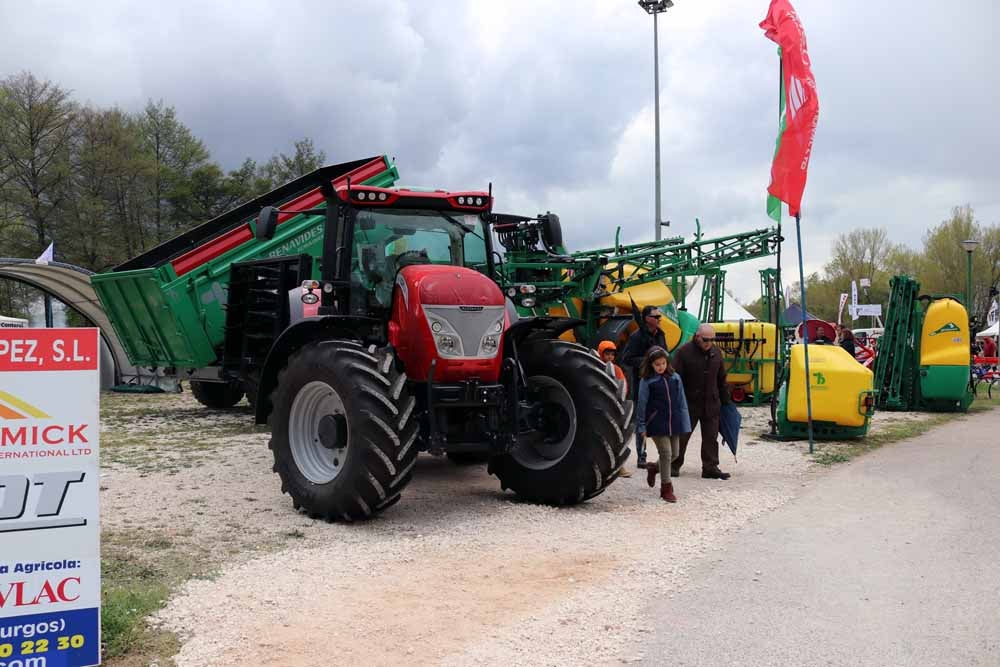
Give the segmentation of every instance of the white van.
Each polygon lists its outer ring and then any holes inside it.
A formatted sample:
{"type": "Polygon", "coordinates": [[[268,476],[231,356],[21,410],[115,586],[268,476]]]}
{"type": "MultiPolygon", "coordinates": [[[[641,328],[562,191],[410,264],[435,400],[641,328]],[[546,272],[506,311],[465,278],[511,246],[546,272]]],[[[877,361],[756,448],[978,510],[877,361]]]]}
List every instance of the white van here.
{"type": "Polygon", "coordinates": [[[880,327],[876,327],[874,328],[867,328],[851,329],[858,343],[871,347],[876,340],[884,334],[884,328],[880,327]]]}

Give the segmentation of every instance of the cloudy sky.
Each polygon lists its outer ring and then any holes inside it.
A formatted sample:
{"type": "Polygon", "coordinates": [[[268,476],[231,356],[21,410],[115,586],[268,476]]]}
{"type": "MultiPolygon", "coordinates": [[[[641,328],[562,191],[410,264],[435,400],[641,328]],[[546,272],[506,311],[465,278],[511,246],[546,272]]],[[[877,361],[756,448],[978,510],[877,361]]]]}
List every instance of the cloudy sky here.
{"type": "MultiPolygon", "coordinates": [[[[478,0],[278,1],[34,2],[0,1],[0,77],[26,69],[72,90],[77,100],[138,110],[149,99],[164,99],[228,168],[249,157],[262,160],[307,135],[335,162],[383,152],[396,157],[405,184],[465,189],[494,184],[498,210],[530,214],[551,210],[560,213],[571,249],[609,245],[619,224],[627,241],[647,240],[653,236],[653,91],[652,20],[631,0],[478,0]]],[[[885,226],[894,240],[918,247],[924,230],[948,217],[952,206],[969,203],[983,223],[1000,223],[1000,49],[995,38],[1000,12],[992,0],[793,0],[807,33],[822,111],[802,210],[806,271],[821,270],[837,234],[859,227],[885,226]]],[[[778,62],[774,46],[758,28],[768,0],[679,0],[660,21],[663,217],[673,222],[666,234],[691,236],[696,216],[710,236],[768,226],[763,203],[776,127],[778,62]]],[[[744,302],[758,296],[757,264],[731,269],[728,284],[744,302]]],[[[786,234],[785,266],[797,260],[793,234],[786,234]]]]}

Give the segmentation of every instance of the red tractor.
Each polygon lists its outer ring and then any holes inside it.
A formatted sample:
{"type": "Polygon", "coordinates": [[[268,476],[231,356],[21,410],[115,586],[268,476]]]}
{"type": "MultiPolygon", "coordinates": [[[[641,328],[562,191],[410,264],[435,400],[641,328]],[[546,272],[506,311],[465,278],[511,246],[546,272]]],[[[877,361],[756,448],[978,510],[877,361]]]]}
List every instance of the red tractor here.
{"type": "MultiPolygon", "coordinates": [[[[490,226],[492,199],[488,192],[430,192],[362,186],[335,187],[327,180],[320,185],[326,206],[309,212],[326,216],[319,279],[313,280],[308,256],[285,256],[234,265],[229,288],[226,345],[230,370],[255,387],[257,423],[270,423],[274,468],[295,507],[328,520],[355,520],[371,516],[395,503],[411,477],[420,450],[460,458],[483,457],[501,485],[527,500],[556,505],[573,504],[599,495],[615,479],[629,452],[626,444],[634,425],[624,386],[589,349],[558,337],[581,322],[563,318],[520,318],[492,277],[497,275],[490,226]],[[254,304],[288,292],[287,313],[278,326],[254,304]]],[[[257,234],[267,237],[290,211],[265,206],[257,219],[257,234]]]]}

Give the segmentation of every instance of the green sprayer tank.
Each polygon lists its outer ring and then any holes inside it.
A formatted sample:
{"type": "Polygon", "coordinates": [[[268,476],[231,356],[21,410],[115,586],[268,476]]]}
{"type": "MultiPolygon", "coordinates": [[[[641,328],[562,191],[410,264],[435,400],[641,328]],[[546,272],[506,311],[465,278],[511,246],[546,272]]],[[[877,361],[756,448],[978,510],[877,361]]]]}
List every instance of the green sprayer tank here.
{"type": "Polygon", "coordinates": [[[954,299],[945,298],[932,301],[926,310],[920,336],[919,358],[920,394],[925,404],[947,406],[962,401],[967,393],[970,374],[970,343],[969,320],[965,307],[954,299]]]}
{"type": "Polygon", "coordinates": [[[973,400],[973,395],[969,388],[970,360],[970,331],[968,314],[964,306],[951,295],[920,295],[920,282],[901,274],[890,279],[891,292],[884,333],[878,341],[874,366],[878,410],[903,411],[966,411],[973,400]]]}
{"type": "MultiPolygon", "coordinates": [[[[90,280],[132,363],[138,366],[198,369],[215,364],[225,336],[225,309],[230,268],[235,263],[278,257],[306,255],[312,258],[312,277],[318,278],[323,239],[325,200],[319,188],[303,186],[304,176],[196,227],[107,272],[92,276],[90,280]],[[295,211],[318,211],[311,214],[281,213],[273,239],[257,238],[256,217],[264,205],[295,211]]],[[[387,187],[394,185],[399,173],[384,155],[325,167],[316,171],[335,188],[351,183],[387,187]]]]}

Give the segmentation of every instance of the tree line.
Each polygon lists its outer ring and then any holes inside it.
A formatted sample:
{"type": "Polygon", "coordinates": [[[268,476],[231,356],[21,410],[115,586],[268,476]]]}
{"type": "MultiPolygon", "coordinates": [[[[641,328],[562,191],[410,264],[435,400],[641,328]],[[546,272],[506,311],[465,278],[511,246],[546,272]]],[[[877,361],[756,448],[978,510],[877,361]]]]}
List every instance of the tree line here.
{"type": "MultiPolygon", "coordinates": [[[[323,165],[327,156],[307,137],[295,143],[292,154],[278,153],[262,164],[248,158],[236,169],[228,171],[212,160],[208,149],[163,101],[151,101],[139,112],[81,104],[57,84],[24,71],[0,81],[0,257],[35,257],[55,241],[56,259],[95,271],[104,271],[248,199],[323,165]]],[[[807,277],[807,307],[816,316],[835,321],[841,293],[849,292],[851,280],[870,279],[872,288],[859,300],[888,306],[890,276],[903,273],[919,278],[924,293],[965,294],[967,256],[960,241],[974,238],[981,242],[973,253],[973,317],[983,323],[990,304],[990,289],[1000,284],[1000,226],[979,224],[970,205],[954,208],[951,217],[925,233],[921,252],[891,241],[885,229],[857,229],[838,237],[824,270],[807,277]]],[[[0,314],[23,316],[33,293],[24,287],[0,279],[0,314]]],[[[759,302],[748,307],[759,315],[759,302]]]]}
{"type": "MultiPolygon", "coordinates": [[[[920,282],[922,294],[954,294],[965,302],[968,255],[961,242],[971,239],[980,241],[972,253],[972,304],[970,316],[977,326],[984,328],[994,291],[1000,284],[1000,224],[984,224],[976,220],[973,208],[968,205],[954,207],[949,218],[927,230],[923,236],[921,250],[913,250],[903,244],[891,241],[886,228],[858,229],[839,236],[833,246],[830,258],[822,270],[806,277],[806,309],[815,316],[828,321],[836,321],[841,293],[851,293],[851,282],[867,278],[871,285],[867,294],[859,287],[859,303],[882,304],[885,313],[890,295],[889,281],[892,276],[903,274],[916,278],[920,282]]],[[[791,289],[791,300],[799,303],[800,285],[796,282],[791,289]]],[[[760,300],[748,306],[748,310],[760,317],[760,300]]],[[[845,306],[844,321],[849,324],[850,319],[845,306]]],[[[859,320],[854,323],[855,328],[863,326],[859,320]]]]}
{"type": "MultiPolygon", "coordinates": [[[[112,267],[243,201],[323,165],[327,156],[307,137],[295,143],[293,154],[278,153],[260,165],[249,157],[237,169],[226,171],[212,159],[208,149],[163,101],[149,101],[142,111],[129,112],[116,107],[100,108],[76,102],[67,89],[26,71],[0,81],[0,257],[36,257],[53,241],[57,260],[97,271],[112,267]]],[[[24,314],[26,290],[6,283],[0,287],[0,312],[7,315],[24,314]]]]}

